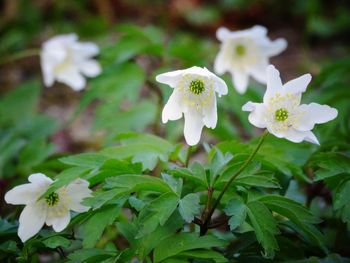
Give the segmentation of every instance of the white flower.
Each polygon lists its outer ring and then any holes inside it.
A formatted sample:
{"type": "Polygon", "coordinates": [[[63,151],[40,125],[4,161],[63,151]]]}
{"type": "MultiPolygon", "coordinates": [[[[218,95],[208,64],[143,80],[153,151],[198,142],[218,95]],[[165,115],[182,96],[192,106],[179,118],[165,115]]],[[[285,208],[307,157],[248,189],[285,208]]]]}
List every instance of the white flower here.
{"type": "Polygon", "coordinates": [[[259,128],[267,128],[269,132],[280,138],[285,138],[293,142],[307,141],[319,145],[318,140],[312,131],[315,124],[325,123],[336,118],[338,113],[336,109],[332,108],[327,105],[321,105],[316,103],[306,104],[300,104],[301,99],[301,95],[306,89],[311,80],[311,74],[306,74],[301,76],[288,82],[283,85],[282,84],[279,72],[273,65],[269,65],[266,71],[267,77],[267,89],[263,99],[263,103],[259,103],[247,102],[242,108],[243,111],[249,111],[249,122],[259,128]]]}
{"type": "Polygon", "coordinates": [[[99,53],[99,49],[96,44],[89,42],[78,42],[78,37],[74,34],[68,34],[66,35],[60,35],[52,38],[43,44],[41,54],[41,65],[43,73],[44,84],[48,87],[52,86],[55,80],[70,86],[73,90],[78,91],[85,87],[86,81],[83,75],[90,77],[94,77],[101,73],[101,68],[98,62],[91,58],[99,53]]]}
{"type": "Polygon", "coordinates": [[[157,76],[156,79],[158,82],[166,84],[173,88],[173,92],[163,110],[162,115],[162,120],[164,124],[169,120],[177,120],[181,118],[183,112],[185,117],[184,132],[185,139],[188,145],[194,145],[198,143],[200,139],[203,126],[210,128],[216,128],[217,118],[216,93],[221,97],[221,95],[226,95],[228,91],[226,83],[215,75],[205,68],[195,67],[191,67],[191,68],[164,73],[157,76]]]}
{"type": "Polygon", "coordinates": [[[88,187],[89,183],[86,181],[79,178],[68,185],[57,190],[45,198],[39,199],[46,191],[53,182],[52,180],[43,174],[37,173],[29,176],[28,180],[30,183],[17,186],[6,193],[5,197],[5,201],[10,204],[19,205],[26,205],[20,216],[19,222],[18,234],[23,243],[24,242],[38,233],[45,223],[49,226],[53,227],[54,231],[59,232],[66,228],[70,221],[70,210],[81,213],[86,211],[90,208],[80,204],[83,199],[90,196],[91,191],[88,187]]]}
{"type": "Polygon", "coordinates": [[[269,64],[269,57],[277,55],[283,51],[287,47],[287,43],[285,39],[278,39],[272,42],[267,36],[267,28],[260,26],[255,26],[246,30],[232,32],[225,28],[219,28],[217,31],[217,38],[222,42],[220,50],[214,62],[214,70],[217,74],[221,75],[227,72],[231,73],[236,90],[241,94],[245,93],[248,85],[249,76],[251,76],[257,81],[264,84],[266,83],[265,69],[269,64]]]}

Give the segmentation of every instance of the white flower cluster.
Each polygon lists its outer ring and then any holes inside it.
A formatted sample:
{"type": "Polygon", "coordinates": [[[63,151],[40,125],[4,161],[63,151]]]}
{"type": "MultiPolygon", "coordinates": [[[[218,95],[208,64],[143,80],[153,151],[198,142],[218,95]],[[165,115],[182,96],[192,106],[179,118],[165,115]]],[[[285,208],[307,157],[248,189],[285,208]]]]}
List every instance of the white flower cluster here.
{"type": "MultiPolygon", "coordinates": [[[[315,124],[324,123],[336,118],[337,110],[326,105],[321,105],[314,103],[300,105],[302,94],[311,80],[311,74],[306,74],[283,85],[279,76],[279,72],[269,63],[269,58],[282,52],[287,47],[287,43],[283,38],[272,41],[267,37],[267,29],[261,26],[255,26],[247,30],[232,32],[225,28],[218,28],[216,37],[222,42],[220,50],[214,62],[214,69],[217,74],[232,73],[234,86],[239,93],[244,94],[248,85],[249,76],[262,83],[268,83],[263,103],[255,103],[249,102],[243,106],[242,111],[250,111],[249,119],[250,123],[259,128],[267,128],[269,132],[280,138],[285,138],[293,142],[308,141],[319,145],[316,137],[311,131],[315,124]]],[[[184,136],[188,145],[195,145],[199,142],[203,126],[210,128],[215,128],[217,123],[216,92],[219,96],[227,94],[227,87],[224,81],[219,78],[205,68],[193,67],[185,70],[179,70],[161,74],[156,77],[157,81],[168,85],[173,88],[173,92],[163,110],[162,118],[163,124],[170,120],[178,120],[184,115],[185,122],[184,129],[184,136]]]]}

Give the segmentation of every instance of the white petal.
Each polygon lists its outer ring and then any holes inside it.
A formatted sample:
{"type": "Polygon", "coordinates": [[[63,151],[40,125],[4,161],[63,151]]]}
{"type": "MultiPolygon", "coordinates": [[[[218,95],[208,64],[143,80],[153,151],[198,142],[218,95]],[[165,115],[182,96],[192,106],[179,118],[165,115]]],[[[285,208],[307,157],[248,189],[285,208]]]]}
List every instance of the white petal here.
{"type": "Polygon", "coordinates": [[[95,43],[89,42],[75,42],[71,47],[74,52],[74,55],[82,57],[87,58],[95,56],[99,54],[99,48],[95,43]]]}
{"type": "Polygon", "coordinates": [[[51,184],[53,182],[51,178],[47,177],[45,174],[39,173],[34,173],[36,174],[32,174],[28,177],[28,181],[32,183],[43,185],[51,184]]]}
{"type": "Polygon", "coordinates": [[[292,128],[289,129],[283,133],[285,138],[293,142],[298,143],[303,142],[301,141],[306,141],[319,145],[319,143],[315,135],[310,131],[298,131],[292,128]]]}
{"type": "Polygon", "coordinates": [[[303,104],[299,106],[298,111],[300,115],[300,117],[297,121],[293,126],[296,129],[302,131],[308,131],[313,129],[315,124],[318,124],[325,123],[336,118],[338,114],[338,113],[337,109],[329,107],[328,105],[321,105],[316,103],[312,103],[307,105],[303,104]]]}
{"type": "Polygon", "coordinates": [[[162,121],[163,123],[167,123],[168,120],[177,120],[181,118],[182,116],[182,110],[180,102],[181,102],[181,94],[176,90],[175,89],[169,98],[168,101],[164,107],[162,113],[162,121]]]}
{"type": "Polygon", "coordinates": [[[231,33],[231,31],[226,28],[222,27],[221,26],[218,30],[217,28],[216,35],[217,39],[223,42],[224,41],[229,37],[230,37],[231,33]]]}
{"type": "Polygon", "coordinates": [[[74,90],[77,91],[81,90],[85,87],[86,81],[84,77],[83,77],[81,73],[79,73],[78,69],[73,66],[72,66],[61,72],[57,75],[57,80],[69,86],[74,90]]]}
{"type": "Polygon", "coordinates": [[[22,241],[23,242],[24,242],[38,233],[43,226],[46,218],[46,205],[45,207],[41,201],[37,203],[31,205],[27,205],[22,212],[20,216],[19,221],[18,235],[22,241]]]}
{"type": "Polygon", "coordinates": [[[260,103],[247,102],[242,108],[243,111],[249,111],[251,112],[249,115],[248,119],[251,124],[259,128],[266,128],[266,123],[265,119],[266,113],[266,108],[264,104],[260,103]]]}
{"type": "Polygon", "coordinates": [[[213,73],[211,72],[206,68],[204,68],[204,73],[212,79],[214,83],[215,90],[218,94],[220,98],[222,95],[226,95],[228,93],[228,89],[226,84],[225,81],[218,77],[213,73]]]}
{"type": "Polygon", "coordinates": [[[264,52],[268,57],[274,56],[279,54],[287,48],[287,42],[285,39],[281,38],[280,38],[273,41],[270,41],[268,38],[267,40],[263,45],[264,52]]]}
{"type": "Polygon", "coordinates": [[[184,70],[175,70],[177,71],[173,71],[160,74],[156,76],[156,80],[161,83],[169,85],[170,87],[175,88],[181,79],[184,72],[184,70]]]}
{"type": "Polygon", "coordinates": [[[70,214],[69,210],[67,210],[60,215],[58,216],[53,216],[47,217],[46,223],[48,226],[52,226],[55,232],[60,232],[65,229],[68,225],[70,221],[70,214]]]}
{"type": "Polygon", "coordinates": [[[89,188],[89,183],[85,180],[81,179],[77,179],[66,187],[67,192],[67,196],[70,200],[69,207],[69,209],[79,213],[88,211],[90,208],[81,204],[84,198],[90,197],[92,192],[89,188]]]}
{"type": "Polygon", "coordinates": [[[249,69],[249,72],[255,80],[263,84],[266,84],[267,76],[266,71],[267,65],[268,67],[268,62],[266,58],[260,58],[257,64],[256,64],[249,69]]]}
{"type": "Polygon", "coordinates": [[[54,81],[53,67],[52,67],[51,63],[47,63],[46,59],[43,54],[42,52],[40,58],[41,62],[41,66],[43,77],[44,85],[47,87],[49,87],[53,85],[54,81]]]}
{"type": "Polygon", "coordinates": [[[198,111],[194,110],[189,110],[183,115],[185,115],[184,136],[187,143],[190,146],[198,144],[200,140],[202,129],[204,125],[201,114],[198,111]]]}
{"type": "Polygon", "coordinates": [[[257,26],[254,26],[250,29],[248,29],[253,36],[262,37],[266,35],[267,33],[267,29],[263,26],[259,25],[255,25],[257,26]]]}
{"type": "Polygon", "coordinates": [[[203,110],[203,122],[206,127],[214,129],[216,127],[217,121],[217,109],[215,93],[212,99],[211,105],[207,107],[203,110]]]}
{"type": "Polygon", "coordinates": [[[226,59],[228,59],[224,56],[224,52],[221,50],[220,50],[216,57],[214,61],[214,70],[216,74],[222,75],[226,72],[228,68],[227,69],[226,59]]]}
{"type": "Polygon", "coordinates": [[[295,79],[289,81],[283,85],[284,92],[294,94],[299,94],[305,92],[307,87],[310,82],[312,77],[311,76],[310,74],[305,74],[295,79]]]}
{"type": "Polygon", "coordinates": [[[93,60],[88,60],[78,65],[80,70],[85,76],[90,77],[94,77],[100,74],[102,70],[100,65],[97,61],[93,60]]]}
{"type": "Polygon", "coordinates": [[[279,71],[272,65],[269,65],[266,70],[267,80],[267,88],[263,99],[264,103],[267,103],[269,99],[270,98],[274,96],[276,92],[282,92],[282,84],[279,71]]]}
{"type": "Polygon", "coordinates": [[[41,190],[37,185],[33,184],[29,183],[31,184],[25,184],[17,186],[12,189],[6,193],[4,198],[7,203],[10,204],[16,205],[21,204],[31,204],[35,203],[42,193],[46,192],[44,191],[39,191],[41,190]]]}
{"type": "Polygon", "coordinates": [[[236,89],[238,93],[243,94],[246,92],[248,85],[249,76],[248,75],[246,72],[239,70],[234,70],[232,73],[233,77],[233,81],[235,88],[236,89]]]}

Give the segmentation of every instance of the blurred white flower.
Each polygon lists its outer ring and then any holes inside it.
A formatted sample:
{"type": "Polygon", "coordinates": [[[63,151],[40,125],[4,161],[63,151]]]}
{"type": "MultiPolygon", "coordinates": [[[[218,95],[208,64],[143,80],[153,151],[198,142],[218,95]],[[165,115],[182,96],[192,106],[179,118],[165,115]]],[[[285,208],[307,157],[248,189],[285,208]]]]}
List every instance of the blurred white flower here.
{"type": "Polygon", "coordinates": [[[91,191],[88,187],[89,184],[86,180],[78,179],[68,185],[57,190],[45,198],[39,199],[47,190],[53,182],[52,180],[43,174],[37,173],[29,176],[28,180],[30,183],[17,186],[6,193],[5,197],[5,201],[10,204],[19,205],[26,205],[20,216],[19,222],[18,234],[23,243],[24,242],[38,233],[45,223],[49,226],[53,227],[54,231],[59,232],[66,228],[70,221],[70,210],[80,213],[85,212],[90,208],[81,204],[81,201],[85,198],[90,196],[91,191]]]}
{"type": "Polygon", "coordinates": [[[156,79],[158,82],[166,84],[173,88],[173,92],[163,110],[162,115],[162,120],[164,124],[169,120],[177,120],[181,118],[183,112],[185,121],[184,128],[184,133],[185,139],[188,145],[196,145],[200,140],[202,129],[204,125],[209,128],[215,128],[217,123],[216,92],[221,98],[221,95],[226,95],[228,91],[226,83],[215,75],[205,68],[201,68],[196,66],[184,70],[180,70],[164,73],[157,76],[156,79]]]}
{"type": "Polygon", "coordinates": [[[285,39],[278,39],[272,42],[267,36],[267,28],[260,26],[255,26],[246,30],[232,32],[225,28],[219,28],[216,33],[217,37],[221,42],[221,47],[214,63],[214,70],[217,74],[221,75],[228,71],[232,76],[232,80],[237,91],[241,94],[245,93],[248,85],[249,77],[250,75],[257,81],[264,84],[266,83],[266,78],[265,74],[266,68],[269,64],[269,58],[279,54],[287,47],[287,43],[285,39]]]}
{"type": "Polygon", "coordinates": [[[307,141],[319,145],[319,141],[311,130],[313,129],[315,124],[325,123],[336,118],[338,113],[336,109],[332,108],[327,105],[321,105],[316,103],[306,104],[300,104],[301,99],[301,95],[306,89],[311,80],[311,74],[306,74],[301,76],[288,82],[283,85],[282,84],[279,72],[273,65],[269,65],[266,71],[267,77],[267,89],[263,99],[263,103],[259,103],[247,102],[242,108],[243,111],[249,111],[249,122],[259,128],[267,128],[269,132],[279,138],[285,138],[293,142],[307,141]]]}
{"type": "Polygon", "coordinates": [[[89,42],[78,42],[78,37],[74,34],[68,34],[66,35],[60,35],[52,38],[44,43],[41,52],[41,65],[43,73],[44,84],[48,87],[52,86],[55,80],[70,86],[73,90],[78,91],[84,88],[86,84],[86,81],[84,75],[88,77],[95,77],[101,73],[101,68],[99,63],[91,58],[99,53],[99,49],[96,44],[89,42]]]}

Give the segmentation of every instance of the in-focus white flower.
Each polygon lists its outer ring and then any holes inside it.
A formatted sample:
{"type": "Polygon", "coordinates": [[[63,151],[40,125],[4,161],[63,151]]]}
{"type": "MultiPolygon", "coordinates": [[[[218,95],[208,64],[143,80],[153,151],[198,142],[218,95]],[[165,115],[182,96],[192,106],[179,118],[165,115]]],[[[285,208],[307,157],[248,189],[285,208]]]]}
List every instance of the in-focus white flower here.
{"type": "Polygon", "coordinates": [[[246,30],[232,32],[225,28],[219,28],[216,33],[217,37],[221,42],[221,47],[214,63],[214,70],[217,74],[221,75],[228,71],[232,76],[232,80],[237,91],[241,94],[245,93],[248,85],[249,77],[250,75],[257,81],[264,84],[266,83],[266,77],[265,72],[266,68],[269,64],[269,58],[279,54],[287,47],[287,43],[285,39],[278,39],[272,42],[267,36],[267,28],[260,26],[255,26],[246,30]]]}
{"type": "Polygon", "coordinates": [[[99,49],[96,44],[89,42],[78,42],[78,37],[74,34],[68,34],[66,35],[62,35],[56,36],[45,42],[42,47],[41,54],[41,65],[43,73],[44,84],[48,87],[52,86],[55,80],[70,86],[73,90],[78,91],[84,88],[86,84],[86,81],[84,75],[87,77],[94,77],[101,73],[101,68],[99,63],[95,60],[91,58],[99,53],[99,49]]]}
{"type": "Polygon", "coordinates": [[[158,82],[166,84],[173,88],[173,92],[163,110],[162,115],[162,120],[164,124],[169,120],[177,120],[181,118],[183,112],[185,121],[184,128],[184,133],[185,139],[188,145],[196,145],[200,140],[202,129],[204,125],[209,128],[215,128],[217,123],[217,116],[216,93],[221,97],[221,95],[226,95],[228,91],[226,83],[208,70],[207,69],[194,66],[184,70],[180,70],[164,73],[157,76],[156,79],[158,82]]]}
{"type": "Polygon", "coordinates": [[[306,104],[300,104],[301,100],[301,95],[306,89],[311,80],[311,75],[307,74],[303,75],[284,84],[282,84],[279,72],[273,65],[269,65],[266,71],[267,77],[267,89],[263,99],[263,103],[259,103],[247,102],[242,108],[243,111],[249,111],[249,122],[259,128],[267,128],[269,132],[279,138],[285,138],[293,142],[307,141],[319,145],[319,141],[311,130],[313,129],[315,124],[325,123],[336,118],[338,113],[336,109],[332,108],[327,105],[321,105],[316,103],[306,104]]]}
{"type": "Polygon", "coordinates": [[[26,205],[20,216],[19,221],[18,235],[23,242],[24,242],[38,233],[45,223],[49,226],[53,227],[54,231],[59,232],[66,228],[70,221],[70,210],[80,213],[85,212],[90,208],[81,204],[81,201],[85,198],[90,196],[91,191],[88,187],[89,183],[85,180],[81,179],[77,179],[68,185],[57,190],[45,198],[39,199],[47,190],[53,181],[42,173],[31,174],[28,179],[29,183],[17,186],[6,193],[5,197],[5,201],[10,204],[19,205],[26,205]]]}

